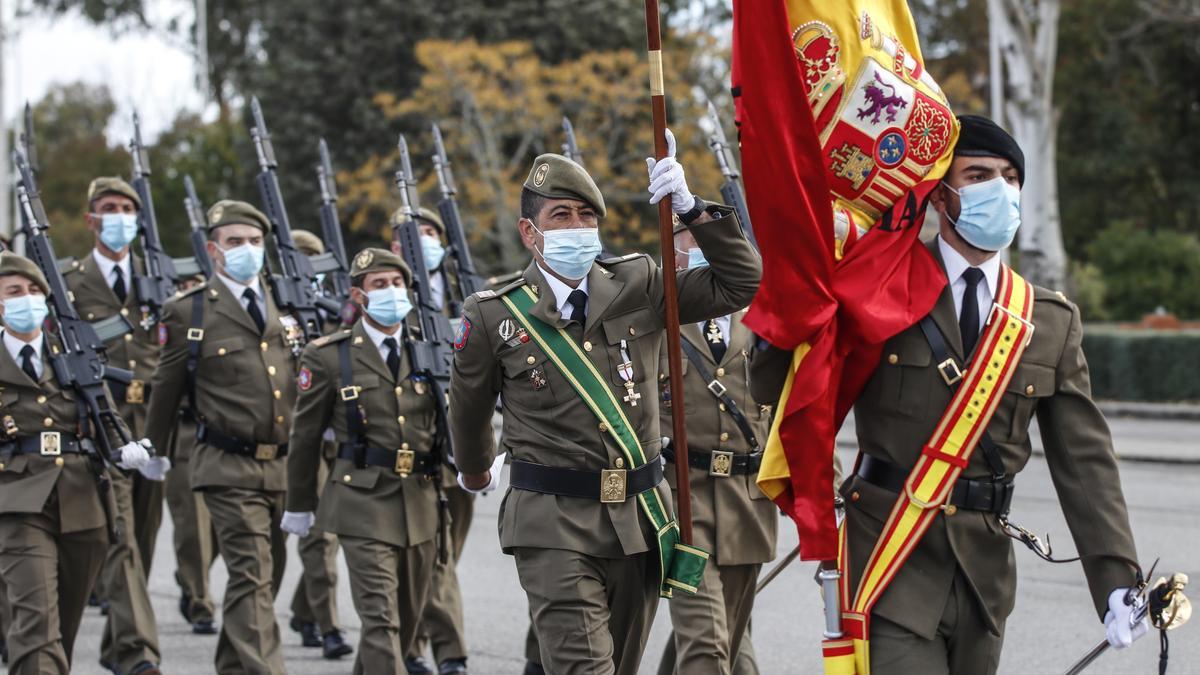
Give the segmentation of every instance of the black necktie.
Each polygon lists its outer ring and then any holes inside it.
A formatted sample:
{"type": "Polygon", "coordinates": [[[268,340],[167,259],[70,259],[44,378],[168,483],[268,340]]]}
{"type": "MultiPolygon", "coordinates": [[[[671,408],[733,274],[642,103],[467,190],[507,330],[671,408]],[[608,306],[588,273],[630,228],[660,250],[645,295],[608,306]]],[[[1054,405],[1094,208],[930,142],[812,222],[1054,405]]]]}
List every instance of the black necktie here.
{"type": "Polygon", "coordinates": [[[587,293],[577,289],[571,292],[567,298],[567,302],[571,307],[570,320],[576,321],[582,325],[586,322],[586,315],[585,308],[587,300],[587,293]]]}
{"type": "Polygon", "coordinates": [[[123,305],[127,296],[127,290],[122,269],[119,265],[114,267],[114,274],[116,275],[116,279],[112,285],[112,289],[114,293],[123,305]]]}
{"type": "Polygon", "coordinates": [[[979,338],[980,322],[979,306],[977,288],[984,275],[981,269],[972,267],[963,272],[962,277],[966,283],[959,320],[960,329],[965,357],[969,358],[973,351],[979,338]]]}
{"type": "Polygon", "coordinates": [[[21,367],[31,380],[38,383],[39,379],[33,360],[35,355],[35,349],[30,345],[25,345],[20,352],[22,359],[21,367]]]}
{"type": "Polygon", "coordinates": [[[243,293],[243,297],[247,302],[247,311],[257,327],[260,335],[264,332],[265,326],[265,320],[258,305],[257,296],[251,288],[246,288],[243,293]]]}
{"type": "Polygon", "coordinates": [[[387,349],[386,364],[390,371],[394,380],[398,379],[398,375],[400,366],[400,359],[398,351],[397,341],[392,337],[388,337],[383,340],[383,344],[387,349]]]}
{"type": "Polygon", "coordinates": [[[723,333],[715,319],[709,319],[705,325],[705,337],[715,362],[720,363],[726,353],[727,349],[723,333]]]}

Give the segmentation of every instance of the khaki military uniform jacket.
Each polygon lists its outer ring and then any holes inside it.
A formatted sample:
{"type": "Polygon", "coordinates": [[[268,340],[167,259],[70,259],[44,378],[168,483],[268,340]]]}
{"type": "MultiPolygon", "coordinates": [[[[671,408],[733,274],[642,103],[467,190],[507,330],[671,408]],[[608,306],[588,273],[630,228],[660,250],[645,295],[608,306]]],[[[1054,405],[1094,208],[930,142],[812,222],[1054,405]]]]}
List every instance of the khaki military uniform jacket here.
{"type": "MultiPolygon", "coordinates": [[[[127,295],[123,305],[118,299],[90,253],[86,258],[72,262],[71,268],[64,273],[64,279],[71,291],[74,306],[81,317],[90,322],[102,320],[119,313],[126,317],[133,328],[131,332],[106,343],[108,361],[114,366],[131,370],[135,382],[129,387],[110,384],[118,410],[124,419],[134,427],[135,433],[141,433],[145,425],[146,404],[149,399],[148,386],[159,360],[160,349],[157,333],[157,324],[151,324],[147,329],[142,326],[144,311],[138,300],[133,279],[126,279],[127,295]]],[[[132,270],[137,274],[144,274],[144,264],[141,258],[130,253],[132,270]]]]}
{"type": "MultiPolygon", "coordinates": [[[[685,355],[681,353],[688,446],[690,453],[708,455],[714,451],[746,455],[761,451],[768,438],[772,407],[757,405],[751,397],[748,382],[755,335],[740,322],[745,313],[743,309],[731,315],[728,346],[721,363],[715,362],[707,341],[695,323],[681,326],[682,338],[696,347],[708,372],[726,387],[728,395],[746,418],[760,446],[753,449],[730,414],[706,386],[710,383],[701,377],[685,355]]],[[[756,485],[757,473],[716,477],[701,469],[691,467],[690,479],[694,545],[709,552],[717,565],[754,564],[768,562],[775,557],[777,533],[778,509],[756,485]]],[[[673,437],[671,397],[668,380],[667,351],[664,343],[660,376],[663,405],[661,409],[661,429],[664,436],[673,437]]],[[[667,464],[667,483],[676,488],[675,464],[667,464]]]]}
{"type": "MultiPolygon", "coordinates": [[[[1050,473],[1078,552],[1086,557],[1082,562],[1097,612],[1103,617],[1111,590],[1132,584],[1135,572],[1124,559],[1137,560],[1109,429],[1092,399],[1088,367],[1081,348],[1082,326],[1078,308],[1058,294],[1036,286],[1033,319],[1036,330],[986,431],[998,445],[1007,476],[1019,474],[1031,456],[1029,426],[1036,413],[1050,473]]],[[[1012,541],[1002,532],[996,515],[960,509],[939,515],[875,607],[875,613],[926,638],[933,639],[958,567],[977,597],[993,630],[1012,612],[1016,594],[1016,568],[1012,541]]],[[[953,393],[942,378],[920,327],[915,325],[885,343],[880,365],[854,406],[860,452],[911,469],[950,402],[953,393]]],[[[846,501],[852,578],[855,587],[897,495],[853,476],[841,488],[846,501]]],[[[946,287],[931,313],[954,357],[962,364],[963,348],[950,286],[946,287]]],[[[961,477],[986,480],[992,475],[981,449],[976,449],[961,477]]],[[[1017,475],[1013,510],[1020,514],[1022,500],[1034,498],[1017,475]]],[[[930,247],[941,262],[935,242],[930,247]]]]}
{"type": "MultiPolygon", "coordinates": [[[[499,324],[512,316],[498,297],[526,285],[539,294],[530,314],[554,327],[566,328],[620,401],[627,394],[618,370],[621,342],[626,343],[638,392],[642,395],[638,407],[623,407],[650,463],[660,461],[659,405],[656,390],[664,321],[663,271],[648,255],[638,254],[594,263],[588,275],[588,307],[585,327],[566,320],[559,314],[555,297],[536,264],[530,264],[521,280],[497,293],[476,293],[464,304],[464,322],[470,323],[455,355],[450,400],[451,430],[458,466],[465,474],[486,472],[497,452],[491,424],[491,412],[499,393],[503,404],[503,449],[515,460],[559,467],[596,471],[615,467],[622,453],[566,379],[532,340],[512,346],[498,336],[499,324]]],[[[500,514],[501,545],[507,552],[516,547],[557,548],[599,557],[619,558],[647,551],[654,541],[635,498],[616,504],[509,489],[500,514]]],[[[762,264],[728,209],[721,218],[691,228],[711,267],[684,271],[677,276],[681,321],[689,324],[745,307],[756,291],[762,264]]],[[[669,503],[666,484],[659,485],[664,503],[669,503]]]]}
{"type": "MultiPolygon", "coordinates": [[[[203,294],[203,332],[196,373],[196,402],[199,415],[209,427],[246,441],[267,444],[287,443],[296,393],[294,359],[285,328],[295,320],[279,312],[266,281],[260,282],[266,303],[265,332],[261,336],[245,308],[220,279],[214,279],[169,302],[164,309],[165,342],[160,363],[153,376],[146,434],[156,447],[166,447],[179,408],[187,405],[187,385],[188,331],[191,326],[194,294],[203,294]]],[[[202,442],[196,444],[191,459],[192,485],[194,489],[216,486],[275,491],[286,490],[286,457],[265,460],[229,453],[202,442]]]]}
{"type": "Polygon", "coordinates": [[[435,538],[438,525],[438,497],[435,483],[419,473],[403,477],[391,469],[369,465],[360,469],[349,459],[336,459],[329,482],[318,501],[317,478],[324,429],[333,426],[338,444],[351,442],[346,416],[346,405],[339,394],[342,387],[338,345],[349,340],[354,386],[359,388],[358,397],[368,446],[425,453],[432,451],[437,415],[433,391],[425,382],[412,380],[411,360],[402,345],[398,380],[393,378],[375,343],[365,334],[361,319],[351,328],[315,341],[306,347],[301,360],[301,381],[290,445],[287,505],[289,512],[317,512],[317,526],[334,534],[379,540],[398,547],[414,546],[435,538]]]}
{"type": "MultiPolygon", "coordinates": [[[[91,462],[86,456],[76,453],[65,453],[58,457],[10,453],[4,446],[7,437],[0,431],[0,514],[40,514],[53,491],[58,501],[60,532],[67,533],[107,526],[106,511],[102,499],[111,499],[111,494],[103,496],[99,492],[91,462]]],[[[35,436],[43,432],[59,432],[63,441],[75,437],[79,429],[78,408],[74,391],[60,389],[47,359],[48,349],[57,342],[49,336],[43,352],[43,372],[38,383],[33,382],[13,359],[6,349],[0,344],[0,419],[11,417],[18,430],[18,436],[35,436]]],[[[115,447],[122,445],[117,438],[112,438],[115,447]]]]}

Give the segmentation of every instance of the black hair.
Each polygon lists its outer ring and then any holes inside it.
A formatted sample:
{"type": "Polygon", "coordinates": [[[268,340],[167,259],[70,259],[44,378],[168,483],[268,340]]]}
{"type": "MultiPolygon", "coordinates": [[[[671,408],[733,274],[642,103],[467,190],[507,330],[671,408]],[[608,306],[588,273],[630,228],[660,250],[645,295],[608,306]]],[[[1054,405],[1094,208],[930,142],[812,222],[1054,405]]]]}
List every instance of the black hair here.
{"type": "Polygon", "coordinates": [[[527,188],[523,188],[521,193],[520,202],[520,213],[521,217],[533,221],[536,226],[537,223],[537,217],[547,201],[547,198],[527,188]]]}

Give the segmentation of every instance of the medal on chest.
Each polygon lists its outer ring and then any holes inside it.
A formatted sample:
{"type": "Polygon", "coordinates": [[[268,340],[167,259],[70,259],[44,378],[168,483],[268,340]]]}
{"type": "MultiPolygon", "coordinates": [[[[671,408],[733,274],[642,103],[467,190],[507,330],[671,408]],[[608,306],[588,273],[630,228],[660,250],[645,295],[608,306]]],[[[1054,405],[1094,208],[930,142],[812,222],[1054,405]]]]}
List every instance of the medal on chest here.
{"type": "Polygon", "coordinates": [[[536,391],[547,387],[548,381],[544,371],[540,368],[532,368],[529,375],[531,386],[536,391]]]}
{"type": "Polygon", "coordinates": [[[630,358],[626,340],[620,340],[620,354],[622,361],[617,367],[618,374],[623,381],[626,393],[622,400],[632,407],[636,407],[642,396],[636,389],[634,381],[634,373],[633,364],[630,358]]]}
{"type": "Polygon", "coordinates": [[[530,338],[528,334],[524,328],[519,326],[511,319],[504,319],[499,324],[497,330],[498,335],[505,344],[510,347],[516,347],[522,344],[529,342],[530,338]]]}
{"type": "Polygon", "coordinates": [[[303,332],[299,324],[295,318],[289,315],[284,315],[279,317],[280,322],[283,328],[282,336],[282,340],[285,347],[290,348],[294,356],[299,356],[304,346],[304,337],[303,332]]]}

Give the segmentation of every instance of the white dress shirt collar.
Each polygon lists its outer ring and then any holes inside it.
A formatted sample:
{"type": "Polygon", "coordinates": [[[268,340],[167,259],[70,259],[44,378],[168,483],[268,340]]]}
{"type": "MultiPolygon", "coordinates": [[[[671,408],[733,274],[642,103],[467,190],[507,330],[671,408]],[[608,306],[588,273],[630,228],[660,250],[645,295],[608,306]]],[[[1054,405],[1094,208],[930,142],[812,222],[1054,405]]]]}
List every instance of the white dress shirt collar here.
{"type": "Polygon", "coordinates": [[[21,367],[22,361],[21,352],[25,346],[29,346],[33,347],[35,353],[33,361],[36,372],[41,375],[43,370],[42,357],[42,351],[44,336],[40,335],[31,342],[28,343],[14,336],[6,330],[3,333],[3,341],[6,348],[11,357],[18,367],[21,367]]]}
{"type": "MultiPolygon", "coordinates": [[[[725,345],[729,346],[731,327],[731,315],[723,315],[714,319],[721,332],[725,345]]],[[[708,337],[706,329],[708,321],[703,321],[695,324],[707,343],[708,337]]]]}
{"type": "Polygon", "coordinates": [[[246,284],[241,283],[222,273],[218,273],[214,275],[223,282],[236,299],[240,302],[244,300],[243,295],[245,290],[248,288],[252,290],[261,306],[264,300],[260,281],[258,276],[255,276],[250,283],[246,284]]]}
{"type": "Polygon", "coordinates": [[[386,338],[395,338],[397,345],[397,351],[401,346],[401,331],[403,328],[403,324],[399,324],[395,333],[390,335],[374,327],[364,318],[361,324],[367,337],[376,347],[385,362],[388,354],[388,348],[383,343],[386,338]]]}
{"type": "Polygon", "coordinates": [[[127,251],[125,256],[119,261],[114,261],[107,257],[101,254],[97,248],[93,248],[92,257],[106,282],[111,287],[117,278],[114,275],[114,268],[120,267],[127,290],[130,288],[131,262],[131,256],[127,251]]]}
{"type": "MultiPolygon", "coordinates": [[[[961,254],[952,247],[939,235],[938,240],[938,246],[949,282],[953,285],[961,282],[965,286],[966,281],[961,278],[963,274],[971,265],[961,254]]],[[[998,285],[998,278],[1001,264],[1000,255],[996,254],[978,266],[984,275],[986,297],[993,298],[998,285]]]]}
{"type": "MultiPolygon", "coordinates": [[[[538,267],[546,281],[546,283],[555,296],[557,308],[560,314],[566,318],[567,314],[565,312],[568,307],[568,298],[571,292],[578,289],[588,295],[588,279],[586,275],[580,282],[576,288],[572,288],[560,280],[538,263],[538,267]]],[[[585,303],[585,312],[588,306],[585,303]]]]}

